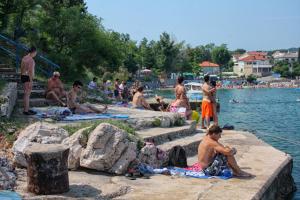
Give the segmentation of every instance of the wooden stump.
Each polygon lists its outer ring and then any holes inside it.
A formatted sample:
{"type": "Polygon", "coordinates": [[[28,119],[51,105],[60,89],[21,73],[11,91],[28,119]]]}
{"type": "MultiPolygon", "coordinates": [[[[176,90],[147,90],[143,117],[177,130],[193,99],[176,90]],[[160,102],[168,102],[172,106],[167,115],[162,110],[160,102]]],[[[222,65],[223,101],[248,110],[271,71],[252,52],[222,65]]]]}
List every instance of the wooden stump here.
{"type": "Polygon", "coordinates": [[[29,147],[25,150],[25,156],[28,163],[27,172],[27,187],[28,191],[37,194],[55,194],[67,192],[69,189],[68,166],[68,160],[69,148],[65,146],[58,144],[34,144],[33,146],[29,147]]]}

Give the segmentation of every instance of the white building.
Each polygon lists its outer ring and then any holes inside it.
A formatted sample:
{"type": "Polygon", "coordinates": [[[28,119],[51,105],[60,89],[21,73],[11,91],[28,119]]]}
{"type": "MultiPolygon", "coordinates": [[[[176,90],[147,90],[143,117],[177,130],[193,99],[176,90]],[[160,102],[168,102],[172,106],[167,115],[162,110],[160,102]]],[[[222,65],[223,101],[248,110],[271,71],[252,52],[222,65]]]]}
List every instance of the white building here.
{"type": "Polygon", "coordinates": [[[239,57],[238,61],[235,63],[234,68],[234,73],[235,73],[239,76],[243,76],[256,75],[257,77],[261,77],[271,75],[272,65],[271,65],[267,56],[267,53],[263,52],[247,52],[239,57]]]}
{"type": "Polygon", "coordinates": [[[297,61],[298,57],[298,52],[284,52],[276,51],[276,52],[272,54],[272,58],[273,57],[275,62],[282,61],[286,61],[290,63],[297,61]]]}

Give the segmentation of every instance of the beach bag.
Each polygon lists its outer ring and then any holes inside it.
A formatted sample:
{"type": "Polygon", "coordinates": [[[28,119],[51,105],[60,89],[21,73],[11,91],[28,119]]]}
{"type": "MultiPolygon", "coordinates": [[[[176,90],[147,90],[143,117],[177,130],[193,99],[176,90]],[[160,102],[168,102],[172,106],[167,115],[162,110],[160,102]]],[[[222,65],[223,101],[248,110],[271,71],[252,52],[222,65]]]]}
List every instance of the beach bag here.
{"type": "Polygon", "coordinates": [[[169,161],[168,165],[171,166],[179,167],[183,168],[187,167],[187,160],[186,153],[182,146],[177,145],[172,148],[169,153],[169,161]]]}

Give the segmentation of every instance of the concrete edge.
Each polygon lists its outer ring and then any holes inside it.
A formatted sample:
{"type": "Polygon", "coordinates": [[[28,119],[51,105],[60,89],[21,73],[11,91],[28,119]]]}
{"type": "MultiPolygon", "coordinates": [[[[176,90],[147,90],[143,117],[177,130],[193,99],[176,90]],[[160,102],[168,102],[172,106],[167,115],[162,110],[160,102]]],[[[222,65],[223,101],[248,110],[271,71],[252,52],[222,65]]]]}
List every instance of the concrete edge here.
{"type": "MultiPolygon", "coordinates": [[[[272,184],[274,184],[275,183],[277,178],[281,178],[278,176],[285,170],[283,169],[289,167],[289,165],[293,162],[293,158],[288,154],[286,154],[286,158],[276,170],[272,175],[265,183],[258,192],[254,195],[252,199],[254,200],[263,199],[269,199],[269,197],[265,196],[268,194],[268,190],[272,189],[272,184]]],[[[277,189],[278,192],[279,190],[279,188],[275,188],[277,189]]],[[[285,187],[281,185],[280,185],[280,187],[285,187]]]]}

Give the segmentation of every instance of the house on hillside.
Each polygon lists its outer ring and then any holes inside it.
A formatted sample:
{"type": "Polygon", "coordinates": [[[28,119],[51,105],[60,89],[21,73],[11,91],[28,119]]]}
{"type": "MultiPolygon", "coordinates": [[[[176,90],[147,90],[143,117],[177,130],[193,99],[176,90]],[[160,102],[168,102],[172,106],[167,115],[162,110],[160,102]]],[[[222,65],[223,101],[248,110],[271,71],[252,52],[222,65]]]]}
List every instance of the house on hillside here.
{"type": "Polygon", "coordinates": [[[239,57],[237,61],[234,65],[234,73],[238,75],[239,76],[246,76],[246,77],[252,74],[258,77],[261,77],[271,75],[272,66],[268,57],[266,52],[260,52],[252,51],[244,54],[239,57]]]}
{"type": "Polygon", "coordinates": [[[220,71],[220,66],[218,64],[207,61],[204,61],[198,65],[202,68],[202,72],[205,74],[215,75],[219,75],[220,71]]]}
{"type": "Polygon", "coordinates": [[[272,54],[273,59],[274,57],[274,62],[282,61],[286,61],[290,63],[292,63],[296,61],[297,61],[298,57],[298,52],[284,52],[276,51],[276,52],[272,54]]]}

